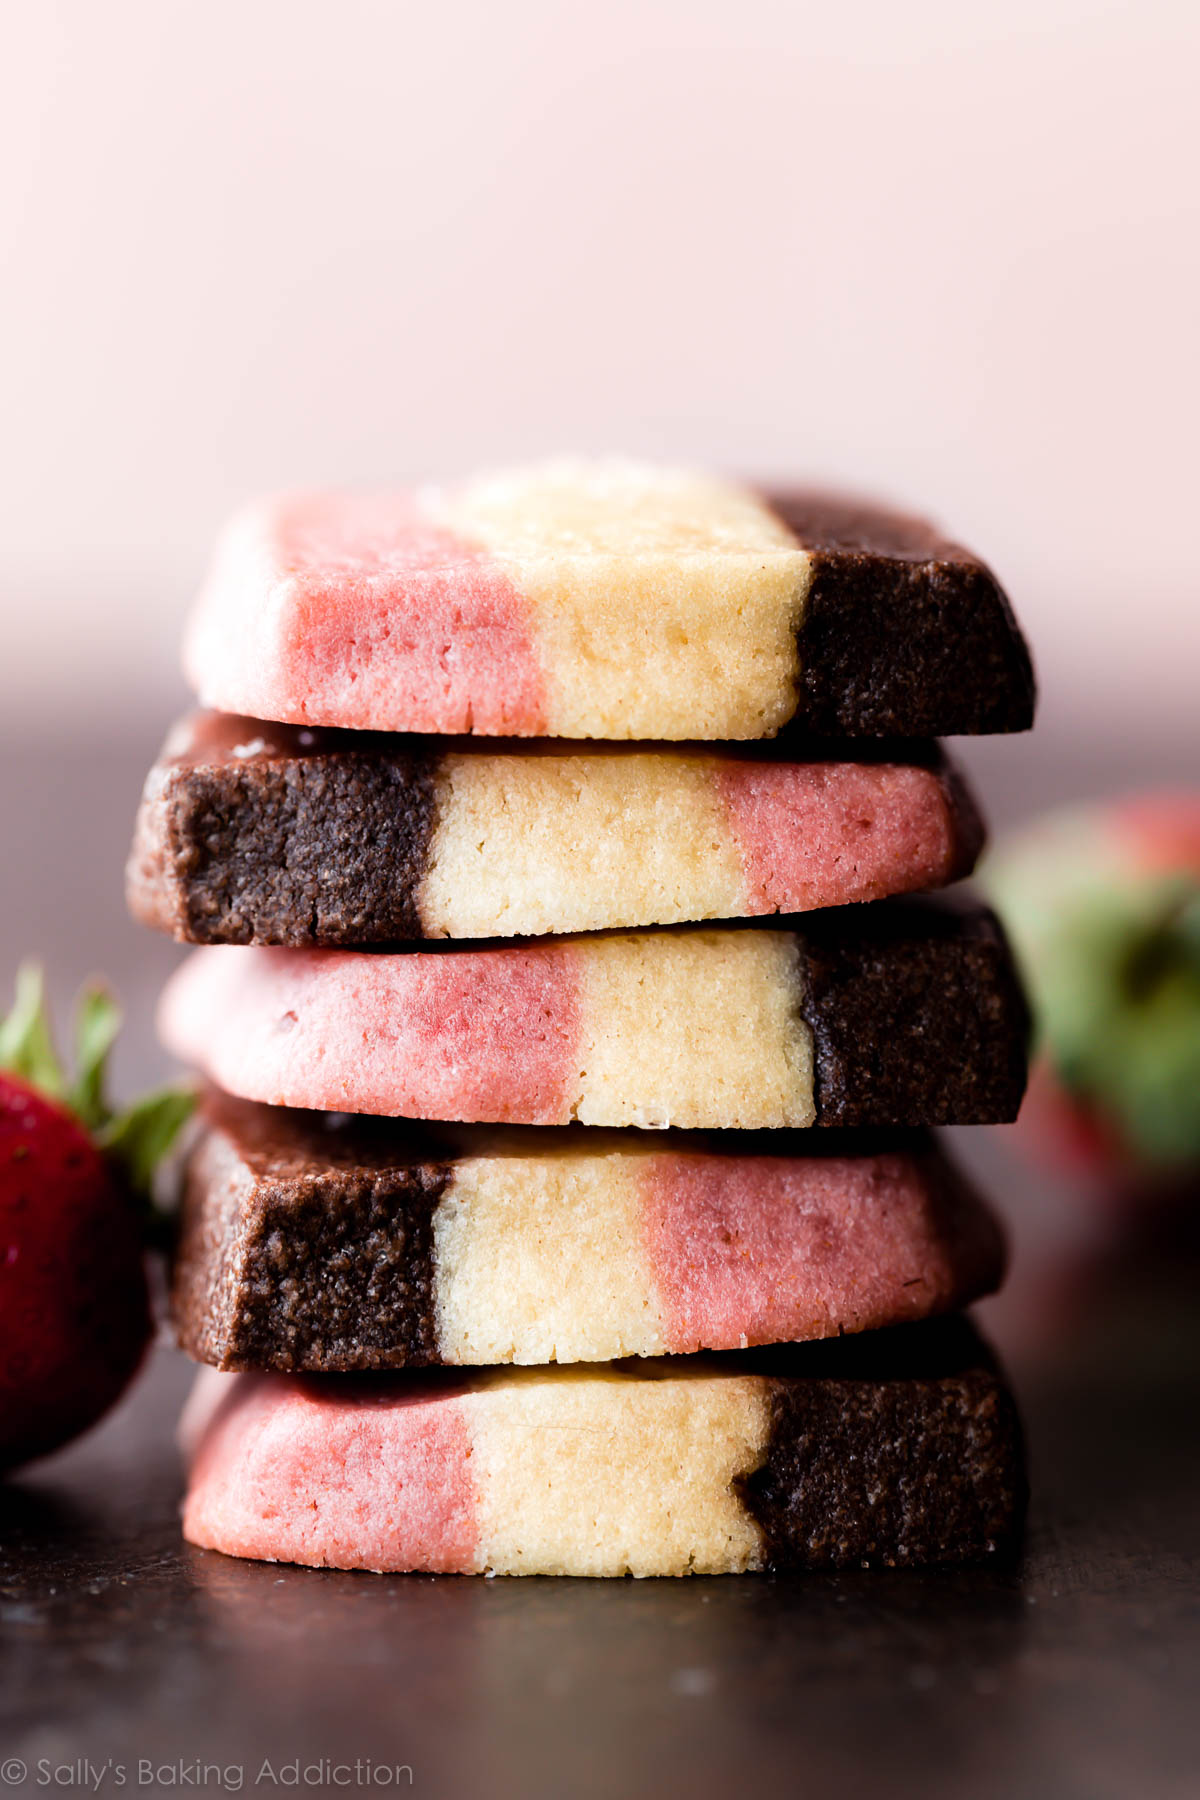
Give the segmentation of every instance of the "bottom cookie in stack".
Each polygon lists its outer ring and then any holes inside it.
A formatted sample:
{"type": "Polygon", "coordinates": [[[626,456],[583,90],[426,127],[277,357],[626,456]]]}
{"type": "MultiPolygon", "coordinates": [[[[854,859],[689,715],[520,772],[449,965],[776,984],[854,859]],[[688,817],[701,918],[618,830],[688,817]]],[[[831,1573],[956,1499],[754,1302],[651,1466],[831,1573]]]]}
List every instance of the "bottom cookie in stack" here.
{"type": "Polygon", "coordinates": [[[953,1317],[854,1337],[753,1351],[564,1367],[488,1369],[463,1379],[440,1373],[399,1377],[204,1375],[191,1403],[192,1469],[184,1513],[184,1534],[197,1545],[251,1558],[351,1569],[526,1575],[652,1576],[971,1561],[1013,1548],[1024,1492],[1017,1418],[1011,1396],[984,1345],[967,1321],[953,1317]]]}
{"type": "Polygon", "coordinates": [[[929,1140],[916,1134],[881,1150],[862,1137],[782,1133],[648,1140],[619,1133],[434,1128],[284,1112],[211,1095],[190,1164],[172,1296],[179,1338],[193,1356],[243,1374],[203,1374],[185,1421],[192,1463],[183,1529],[192,1542],[238,1555],[344,1568],[526,1574],[653,1575],[972,1560],[1012,1548],[1019,1530],[1024,1491],[1017,1415],[1002,1376],[971,1326],[948,1313],[998,1285],[1004,1260],[1001,1234],[988,1209],[929,1140]],[[415,1368],[413,1364],[477,1364],[469,1374],[415,1368]]]}

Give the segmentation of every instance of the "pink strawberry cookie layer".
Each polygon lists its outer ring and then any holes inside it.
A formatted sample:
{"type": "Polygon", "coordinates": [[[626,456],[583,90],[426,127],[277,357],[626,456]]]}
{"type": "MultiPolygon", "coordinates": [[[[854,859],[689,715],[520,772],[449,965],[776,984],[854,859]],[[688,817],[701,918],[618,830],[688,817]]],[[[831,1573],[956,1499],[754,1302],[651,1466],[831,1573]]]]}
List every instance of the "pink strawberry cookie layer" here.
{"type": "Polygon", "coordinates": [[[464,1572],[474,1567],[477,1539],[474,1498],[469,1475],[470,1435],[460,1405],[445,1388],[399,1394],[385,1380],[372,1392],[273,1377],[242,1376],[226,1382],[198,1436],[184,1512],[183,1533],[192,1542],[245,1557],[351,1569],[425,1569],[435,1572],[464,1572]]]}
{"type": "Polygon", "coordinates": [[[811,1339],[888,1325],[961,1305],[997,1283],[1002,1262],[1002,1238],[992,1217],[975,1196],[927,1159],[900,1155],[785,1159],[702,1156],[657,1158],[643,1185],[644,1241],[665,1329],[664,1350],[682,1352],[811,1339]]]}
{"type": "Polygon", "coordinates": [[[966,872],[977,853],[981,831],[970,804],[953,797],[935,773],[916,766],[839,763],[787,764],[731,760],[715,764],[715,776],[741,854],[746,914],[816,909],[940,886],[966,872]]]}
{"type": "Polygon", "coordinates": [[[395,955],[226,947],[198,950],[167,985],[160,1008],[160,1028],[167,1047],[233,1095],[278,1105],[412,1117],[520,1123],[769,1127],[810,1125],[814,1119],[811,1039],[797,1009],[797,952],[789,932],[696,929],[675,933],[624,934],[482,951],[449,950],[395,955]]]}
{"type": "Polygon", "coordinates": [[[566,1104],[567,1073],[579,1039],[578,983],[570,948],[566,943],[524,948],[519,952],[465,952],[394,955],[222,947],[197,951],[166,986],[160,1008],[160,1027],[167,1046],[231,1094],[276,1105],[397,1116],[559,1123],[566,1104]]]}
{"type": "Polygon", "coordinates": [[[495,561],[425,515],[414,495],[372,496],[309,494],[279,499],[236,521],[227,533],[208,589],[191,623],[184,654],[200,692],[226,710],[297,723],[336,723],[347,727],[527,734],[540,730],[544,719],[543,683],[523,601],[495,561]]]}

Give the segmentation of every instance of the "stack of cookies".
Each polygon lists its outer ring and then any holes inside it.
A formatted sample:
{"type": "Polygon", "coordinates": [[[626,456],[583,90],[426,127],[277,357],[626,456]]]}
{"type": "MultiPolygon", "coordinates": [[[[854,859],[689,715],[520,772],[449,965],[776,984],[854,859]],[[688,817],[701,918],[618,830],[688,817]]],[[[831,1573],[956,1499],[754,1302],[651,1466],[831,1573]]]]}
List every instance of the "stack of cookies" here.
{"type": "Polygon", "coordinates": [[[976,1559],[1013,1545],[1023,1496],[1018,1420],[1001,1372],[961,1311],[1002,1279],[1004,1242],[993,1214],[928,1133],[931,1126],[1012,1119],[1025,1082],[1026,1009],[1001,931],[976,902],[915,897],[967,876],[983,841],[979,815],[938,736],[1026,729],[1034,707],[1031,662],[1001,590],[981,562],[920,522],[821,494],[768,495],[715,478],[624,463],[562,462],[444,488],[373,496],[309,493],[255,506],[230,527],[189,625],[185,665],[204,708],[171,734],[145,788],[128,882],[135,915],[199,948],[170,981],[160,1009],[164,1043],[210,1083],[188,1165],[173,1276],[174,1323],[182,1348],[209,1366],[188,1407],[190,1541],[242,1556],[375,1570],[655,1575],[976,1559]]]}

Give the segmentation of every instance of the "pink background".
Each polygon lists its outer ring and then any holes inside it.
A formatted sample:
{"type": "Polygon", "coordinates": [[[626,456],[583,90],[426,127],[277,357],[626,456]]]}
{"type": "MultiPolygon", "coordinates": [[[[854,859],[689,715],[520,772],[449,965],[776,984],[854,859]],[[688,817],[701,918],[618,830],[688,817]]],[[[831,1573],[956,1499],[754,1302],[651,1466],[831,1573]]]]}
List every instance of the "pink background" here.
{"type": "Polygon", "coordinates": [[[0,124],[0,396],[0,585],[5,627],[0,700],[8,727],[22,728],[35,710],[154,736],[176,704],[178,623],[220,517],[247,492],[296,482],[397,479],[563,448],[618,449],[764,472],[829,476],[927,508],[992,559],[1015,597],[1038,650],[1049,729],[1146,734],[1191,718],[1200,656],[1195,557],[1200,290],[1197,222],[1199,6],[1162,0],[796,4],[794,0],[607,0],[599,7],[526,0],[493,5],[215,0],[190,8],[150,0],[68,1],[25,8],[8,24],[0,124]]]}

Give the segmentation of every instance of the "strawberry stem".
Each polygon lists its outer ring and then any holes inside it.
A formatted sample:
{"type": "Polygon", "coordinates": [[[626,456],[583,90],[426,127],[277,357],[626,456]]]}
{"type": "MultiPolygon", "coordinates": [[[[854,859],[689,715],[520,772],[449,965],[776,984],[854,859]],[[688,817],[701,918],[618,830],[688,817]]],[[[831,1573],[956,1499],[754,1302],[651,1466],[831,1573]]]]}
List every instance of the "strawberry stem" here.
{"type": "Polygon", "coordinates": [[[121,1011],[111,993],[97,981],[88,985],[79,996],[76,1025],[76,1076],[67,1096],[69,1106],[91,1131],[100,1130],[111,1116],[106,1096],[107,1061],[122,1022],[121,1011]]]}
{"type": "Polygon", "coordinates": [[[76,1012],[76,1074],[69,1078],[54,1044],[43,969],[30,960],[18,970],[14,1008],[0,1024],[0,1067],[40,1091],[78,1119],[142,1207],[147,1236],[154,1242],[162,1239],[167,1220],[155,1206],[153,1194],[156,1173],[194,1109],[196,1094],[185,1087],[170,1087],[146,1095],[122,1111],[114,1111],[107,1097],[108,1060],[123,1018],[115,997],[102,982],[92,981],[81,991],[76,1012]]]}
{"type": "Polygon", "coordinates": [[[53,1099],[63,1102],[67,1100],[67,1081],[64,1069],[55,1047],[46,999],[43,969],[36,962],[26,961],[17,970],[15,1003],[12,1010],[0,1026],[0,1066],[53,1099]]]}
{"type": "Polygon", "coordinates": [[[127,1181],[135,1193],[148,1201],[151,1197],[155,1173],[194,1109],[196,1094],[181,1088],[168,1088],[148,1094],[108,1120],[97,1134],[97,1141],[106,1154],[120,1165],[127,1181]]]}

